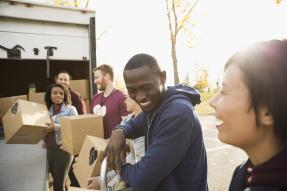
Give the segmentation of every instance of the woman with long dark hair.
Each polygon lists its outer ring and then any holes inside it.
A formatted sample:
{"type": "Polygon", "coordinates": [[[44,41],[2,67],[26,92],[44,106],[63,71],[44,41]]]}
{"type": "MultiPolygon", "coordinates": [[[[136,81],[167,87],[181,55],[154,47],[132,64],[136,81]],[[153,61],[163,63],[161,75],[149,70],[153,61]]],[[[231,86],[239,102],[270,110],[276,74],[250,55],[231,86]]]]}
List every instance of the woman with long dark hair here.
{"type": "Polygon", "coordinates": [[[61,127],[60,122],[60,118],[64,116],[73,116],[78,115],[77,111],[75,107],[71,105],[70,96],[68,89],[64,86],[60,84],[51,84],[47,89],[45,96],[45,100],[50,116],[52,119],[52,123],[51,125],[54,129],[54,131],[47,134],[44,141],[47,149],[47,158],[49,167],[49,171],[53,178],[53,187],[54,191],[65,191],[65,180],[73,157],[68,153],[60,148],[61,137],[60,130],[61,127]]]}

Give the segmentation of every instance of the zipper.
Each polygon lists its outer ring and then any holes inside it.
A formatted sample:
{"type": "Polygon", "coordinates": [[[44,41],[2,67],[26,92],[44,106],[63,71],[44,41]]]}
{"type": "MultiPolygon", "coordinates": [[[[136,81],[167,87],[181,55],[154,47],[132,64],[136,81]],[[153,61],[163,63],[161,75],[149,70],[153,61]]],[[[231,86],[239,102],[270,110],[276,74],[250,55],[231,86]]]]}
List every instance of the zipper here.
{"type": "Polygon", "coordinates": [[[147,119],[148,117],[148,124],[147,137],[147,143],[146,147],[148,147],[149,143],[149,131],[153,120],[152,120],[150,116],[152,116],[150,115],[152,114],[148,115],[147,119]]]}

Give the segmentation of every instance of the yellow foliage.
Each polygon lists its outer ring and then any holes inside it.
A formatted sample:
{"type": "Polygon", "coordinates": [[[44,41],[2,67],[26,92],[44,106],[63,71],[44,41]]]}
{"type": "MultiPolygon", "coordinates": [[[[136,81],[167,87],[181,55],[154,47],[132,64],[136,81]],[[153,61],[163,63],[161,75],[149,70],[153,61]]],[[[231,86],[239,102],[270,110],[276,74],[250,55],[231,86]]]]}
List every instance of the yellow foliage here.
{"type": "Polygon", "coordinates": [[[61,5],[62,1],[63,0],[54,0],[55,5],[59,5],[57,6],[61,5]]]}
{"type": "Polygon", "coordinates": [[[80,5],[80,1],[78,0],[54,0],[54,4],[58,6],[66,6],[79,7],[80,5]]]}
{"type": "Polygon", "coordinates": [[[194,87],[200,91],[205,89],[208,88],[209,83],[208,78],[208,71],[204,68],[202,67],[204,66],[197,66],[199,67],[196,76],[197,74],[196,82],[194,86],[194,87]]]}
{"type": "Polygon", "coordinates": [[[276,0],[276,3],[279,4],[283,1],[281,0],[276,0]]]}

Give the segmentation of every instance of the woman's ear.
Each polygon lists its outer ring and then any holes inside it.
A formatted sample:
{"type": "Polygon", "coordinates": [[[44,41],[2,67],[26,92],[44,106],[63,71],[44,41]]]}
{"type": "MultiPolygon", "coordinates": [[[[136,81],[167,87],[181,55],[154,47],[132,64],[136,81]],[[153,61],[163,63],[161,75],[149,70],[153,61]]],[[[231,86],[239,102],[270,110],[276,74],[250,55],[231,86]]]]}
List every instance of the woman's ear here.
{"type": "Polygon", "coordinates": [[[273,118],[269,111],[268,111],[267,107],[262,107],[259,112],[260,114],[260,123],[264,126],[273,126],[274,124],[273,118]]]}

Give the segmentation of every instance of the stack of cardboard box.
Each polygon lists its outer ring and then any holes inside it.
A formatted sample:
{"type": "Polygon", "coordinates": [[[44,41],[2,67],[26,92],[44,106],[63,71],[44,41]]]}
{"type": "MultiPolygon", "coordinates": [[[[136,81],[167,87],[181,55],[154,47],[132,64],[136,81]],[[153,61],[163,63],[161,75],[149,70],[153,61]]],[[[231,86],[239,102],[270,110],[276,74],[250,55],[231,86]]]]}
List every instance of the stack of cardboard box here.
{"type": "Polygon", "coordinates": [[[45,105],[45,92],[30,92],[28,95],[29,101],[45,105]]]}
{"type": "Polygon", "coordinates": [[[89,111],[90,101],[90,92],[89,81],[85,79],[82,79],[78,80],[71,80],[70,83],[70,88],[74,91],[78,93],[82,96],[84,100],[88,111],[89,111]]]}

